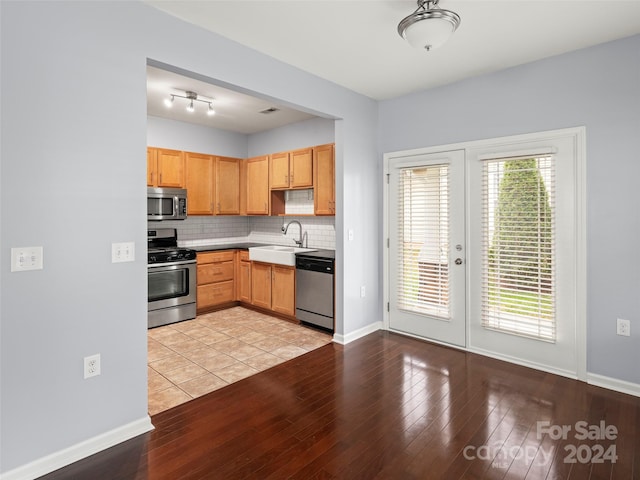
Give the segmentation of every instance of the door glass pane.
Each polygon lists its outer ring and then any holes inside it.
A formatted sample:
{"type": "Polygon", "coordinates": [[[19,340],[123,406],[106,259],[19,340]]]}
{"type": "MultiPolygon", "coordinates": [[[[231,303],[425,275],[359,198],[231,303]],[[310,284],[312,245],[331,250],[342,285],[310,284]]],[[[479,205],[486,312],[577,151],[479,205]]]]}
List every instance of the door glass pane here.
{"type": "Polygon", "coordinates": [[[555,195],[554,163],[551,155],[540,157],[492,160],[484,162],[483,203],[483,258],[482,323],[483,327],[547,341],[555,341],[555,226],[554,217],[555,195]]]}
{"type": "Polygon", "coordinates": [[[398,219],[397,231],[398,239],[399,276],[398,287],[398,309],[433,316],[445,320],[450,320],[449,267],[448,263],[449,241],[449,165],[433,165],[401,169],[399,178],[398,219]]]}

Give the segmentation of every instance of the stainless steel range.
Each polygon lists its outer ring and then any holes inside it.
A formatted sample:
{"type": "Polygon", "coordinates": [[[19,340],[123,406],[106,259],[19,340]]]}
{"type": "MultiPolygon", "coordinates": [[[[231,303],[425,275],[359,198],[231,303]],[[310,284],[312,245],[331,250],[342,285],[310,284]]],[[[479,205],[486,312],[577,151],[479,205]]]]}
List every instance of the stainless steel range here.
{"type": "Polygon", "coordinates": [[[196,251],[189,249],[177,247],[177,231],[173,229],[148,230],[148,328],[150,328],[195,318],[196,314],[196,251]]]}

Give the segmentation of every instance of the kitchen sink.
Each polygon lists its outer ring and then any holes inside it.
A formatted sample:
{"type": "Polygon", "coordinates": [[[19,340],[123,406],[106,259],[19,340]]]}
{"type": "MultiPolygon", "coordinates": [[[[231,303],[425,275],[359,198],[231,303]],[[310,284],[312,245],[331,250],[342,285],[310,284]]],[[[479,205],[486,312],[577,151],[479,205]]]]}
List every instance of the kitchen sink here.
{"type": "Polygon", "coordinates": [[[266,245],[268,246],[250,247],[249,250],[249,259],[253,261],[257,261],[291,266],[295,266],[295,254],[300,253],[315,251],[315,249],[276,245],[266,245]]]}

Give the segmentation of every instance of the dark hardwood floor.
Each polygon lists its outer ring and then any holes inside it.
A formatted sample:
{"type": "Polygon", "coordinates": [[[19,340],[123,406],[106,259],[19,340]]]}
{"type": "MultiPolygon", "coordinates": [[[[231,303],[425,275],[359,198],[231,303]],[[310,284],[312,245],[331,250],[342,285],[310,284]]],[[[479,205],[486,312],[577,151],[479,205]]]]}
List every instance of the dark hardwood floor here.
{"type": "Polygon", "coordinates": [[[41,478],[48,480],[73,479],[364,479],[593,479],[640,480],[640,399],[550,374],[384,332],[378,332],[345,346],[330,344],[261,373],[152,417],[156,429],[41,478]]]}

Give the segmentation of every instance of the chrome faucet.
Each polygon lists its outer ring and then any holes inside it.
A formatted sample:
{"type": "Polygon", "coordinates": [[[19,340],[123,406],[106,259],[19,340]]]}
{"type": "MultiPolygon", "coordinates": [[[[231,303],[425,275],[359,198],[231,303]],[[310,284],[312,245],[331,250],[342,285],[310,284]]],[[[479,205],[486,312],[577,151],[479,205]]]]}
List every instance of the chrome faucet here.
{"type": "Polygon", "coordinates": [[[303,247],[304,239],[306,236],[306,231],[303,235],[302,226],[300,222],[296,220],[293,220],[282,226],[282,229],[283,235],[286,235],[288,230],[289,226],[294,223],[298,225],[300,229],[300,239],[298,240],[294,240],[294,241],[299,247],[303,247]]]}

